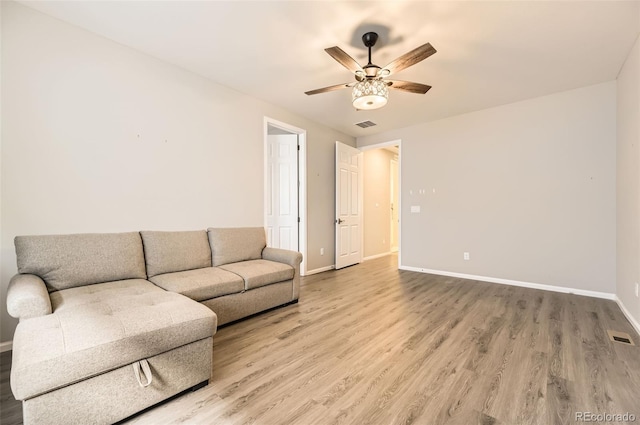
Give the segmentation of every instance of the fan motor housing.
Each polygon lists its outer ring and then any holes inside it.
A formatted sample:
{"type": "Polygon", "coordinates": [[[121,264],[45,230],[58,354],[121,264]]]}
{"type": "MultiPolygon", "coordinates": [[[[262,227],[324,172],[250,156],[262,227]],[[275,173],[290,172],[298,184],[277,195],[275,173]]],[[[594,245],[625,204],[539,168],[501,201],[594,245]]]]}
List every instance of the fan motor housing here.
{"type": "Polygon", "coordinates": [[[369,78],[373,78],[377,76],[380,69],[380,67],[376,65],[371,64],[364,67],[363,68],[367,77],[369,78]]]}

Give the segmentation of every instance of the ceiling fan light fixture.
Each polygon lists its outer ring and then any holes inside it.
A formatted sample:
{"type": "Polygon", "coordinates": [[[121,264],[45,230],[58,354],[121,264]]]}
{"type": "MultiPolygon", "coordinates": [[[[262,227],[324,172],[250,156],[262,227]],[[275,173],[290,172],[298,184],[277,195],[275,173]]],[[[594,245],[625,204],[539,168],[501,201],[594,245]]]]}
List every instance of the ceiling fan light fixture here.
{"type": "Polygon", "coordinates": [[[386,105],[388,101],[388,87],[385,81],[372,79],[368,79],[359,82],[353,87],[352,94],[352,101],[355,108],[359,110],[371,110],[380,108],[386,105]]]}

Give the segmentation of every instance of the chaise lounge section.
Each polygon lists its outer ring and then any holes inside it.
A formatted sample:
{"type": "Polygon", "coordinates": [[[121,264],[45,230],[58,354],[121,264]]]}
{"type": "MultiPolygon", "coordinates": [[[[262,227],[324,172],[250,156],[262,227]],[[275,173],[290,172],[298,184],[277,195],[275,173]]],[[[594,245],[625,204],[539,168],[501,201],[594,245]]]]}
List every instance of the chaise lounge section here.
{"type": "Polygon", "coordinates": [[[23,419],[25,424],[112,423],[209,379],[211,375],[212,337],[216,329],[216,316],[211,310],[180,295],[162,290],[147,280],[141,239],[138,233],[16,237],[15,241],[19,273],[11,280],[8,297],[8,312],[20,320],[14,335],[11,377],[11,387],[16,399],[23,401],[23,419]]]}

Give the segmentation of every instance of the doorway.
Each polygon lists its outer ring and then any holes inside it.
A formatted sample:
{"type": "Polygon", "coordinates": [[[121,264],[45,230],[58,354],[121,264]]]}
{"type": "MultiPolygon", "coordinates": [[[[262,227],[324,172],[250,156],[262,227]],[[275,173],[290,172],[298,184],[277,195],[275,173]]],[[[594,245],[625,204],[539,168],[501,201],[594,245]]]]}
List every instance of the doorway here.
{"type": "Polygon", "coordinates": [[[264,123],[264,226],[266,230],[267,246],[277,248],[287,249],[302,252],[303,260],[300,266],[301,275],[306,275],[306,135],[306,131],[291,125],[266,117],[264,123]]]}
{"type": "Polygon", "coordinates": [[[394,140],[389,142],[373,145],[359,147],[364,153],[364,205],[363,240],[364,260],[372,259],[398,252],[398,264],[400,264],[401,246],[401,219],[402,215],[401,206],[401,140],[394,140]]]}

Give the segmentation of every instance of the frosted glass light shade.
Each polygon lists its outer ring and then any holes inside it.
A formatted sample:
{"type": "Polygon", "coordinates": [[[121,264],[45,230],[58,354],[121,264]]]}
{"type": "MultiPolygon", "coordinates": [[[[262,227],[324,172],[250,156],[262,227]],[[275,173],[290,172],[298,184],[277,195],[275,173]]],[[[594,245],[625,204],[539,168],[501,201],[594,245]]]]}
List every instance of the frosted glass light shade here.
{"type": "Polygon", "coordinates": [[[353,105],[356,109],[365,110],[370,110],[380,108],[387,104],[388,98],[388,87],[386,83],[381,80],[366,79],[359,82],[353,87],[352,96],[353,105]]]}

